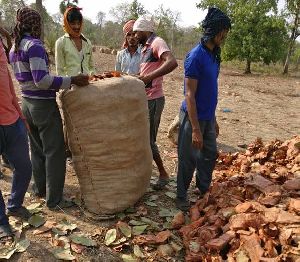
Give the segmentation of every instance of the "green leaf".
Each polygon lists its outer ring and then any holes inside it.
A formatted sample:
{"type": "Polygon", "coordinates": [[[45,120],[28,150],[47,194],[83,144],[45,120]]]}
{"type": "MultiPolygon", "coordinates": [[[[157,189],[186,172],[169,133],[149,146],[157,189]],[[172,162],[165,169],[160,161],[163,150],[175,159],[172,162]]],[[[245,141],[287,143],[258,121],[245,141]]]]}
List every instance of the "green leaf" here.
{"type": "Polygon", "coordinates": [[[126,213],[135,213],[136,211],[137,210],[133,207],[130,207],[126,209],[125,212],[126,213]]]}
{"type": "Polygon", "coordinates": [[[147,202],[143,202],[148,206],[153,207],[157,207],[158,205],[156,203],[149,201],[145,201],[147,202]]]}
{"type": "Polygon", "coordinates": [[[167,209],[163,208],[161,208],[161,210],[159,212],[159,216],[162,217],[172,217],[173,216],[173,212],[167,209]]]}
{"type": "Polygon", "coordinates": [[[140,235],[145,231],[148,226],[149,225],[143,225],[141,226],[134,226],[132,229],[133,236],[134,235],[140,235]]]}
{"type": "Polygon", "coordinates": [[[45,221],[44,217],[43,217],[39,215],[34,215],[30,217],[28,221],[28,223],[32,226],[36,228],[39,227],[45,223],[45,221]]]}
{"type": "Polygon", "coordinates": [[[139,246],[138,245],[134,245],[134,255],[139,258],[144,258],[145,256],[142,252],[139,246]]]}
{"type": "Polygon", "coordinates": [[[61,221],[62,222],[58,224],[54,227],[57,228],[58,230],[65,231],[72,231],[77,228],[77,225],[75,224],[70,223],[70,222],[65,219],[64,219],[61,221]]]}
{"type": "Polygon", "coordinates": [[[122,257],[123,261],[126,262],[138,262],[138,260],[131,255],[123,254],[122,257]]]}
{"type": "Polygon", "coordinates": [[[108,230],[105,236],[105,240],[104,241],[105,245],[109,246],[111,244],[116,240],[117,233],[116,229],[111,229],[109,230],[108,230]]]}
{"type": "Polygon", "coordinates": [[[137,226],[144,225],[147,223],[140,221],[134,220],[130,220],[129,223],[129,225],[133,226],[137,226]]]}
{"type": "Polygon", "coordinates": [[[172,199],[176,199],[176,193],[171,192],[167,192],[164,194],[172,199]]]}
{"type": "Polygon", "coordinates": [[[157,195],[151,195],[148,200],[151,201],[155,201],[160,197],[157,195]]]}
{"type": "Polygon", "coordinates": [[[62,231],[56,228],[52,228],[52,232],[57,235],[60,236],[62,236],[67,235],[67,231],[62,231]]]}
{"type": "Polygon", "coordinates": [[[72,234],[70,237],[70,240],[75,243],[78,244],[79,244],[90,247],[93,246],[97,246],[97,243],[93,240],[83,235],[76,234],[72,234]]]}
{"type": "Polygon", "coordinates": [[[27,207],[28,211],[32,214],[34,214],[38,213],[42,211],[42,204],[40,203],[34,203],[28,206],[27,207]]]}
{"type": "Polygon", "coordinates": [[[153,229],[160,230],[159,223],[156,222],[151,220],[151,219],[145,217],[141,217],[141,220],[152,227],[153,229]]]}
{"type": "Polygon", "coordinates": [[[72,255],[70,250],[69,249],[59,248],[54,248],[52,251],[53,255],[54,253],[55,258],[63,260],[71,261],[76,259],[76,257],[72,255]]]}
{"type": "Polygon", "coordinates": [[[15,252],[20,253],[24,252],[30,245],[30,241],[28,239],[24,239],[16,243],[15,250],[15,252]]]}
{"type": "Polygon", "coordinates": [[[169,222],[165,222],[163,225],[163,229],[171,229],[172,227],[171,223],[169,222]]]}

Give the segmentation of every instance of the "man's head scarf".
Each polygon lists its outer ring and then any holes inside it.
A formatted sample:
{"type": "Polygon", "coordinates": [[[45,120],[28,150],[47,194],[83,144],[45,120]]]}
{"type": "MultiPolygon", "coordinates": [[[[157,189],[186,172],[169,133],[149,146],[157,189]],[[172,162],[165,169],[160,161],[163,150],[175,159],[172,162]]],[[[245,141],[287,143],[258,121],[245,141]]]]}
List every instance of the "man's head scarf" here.
{"type": "Polygon", "coordinates": [[[17,10],[16,24],[14,28],[15,46],[15,52],[17,52],[21,41],[25,33],[29,33],[32,37],[39,39],[41,35],[41,17],[39,13],[35,10],[31,8],[25,7],[24,7],[17,10]]]}
{"type": "Polygon", "coordinates": [[[70,25],[68,19],[68,13],[73,10],[75,9],[80,11],[81,9],[82,8],[74,7],[68,7],[64,13],[63,27],[64,31],[70,35],[71,36],[76,38],[81,36],[82,29],[83,23],[81,20],[80,31],[78,33],[73,30],[70,25]]]}
{"type": "Polygon", "coordinates": [[[133,31],[139,31],[154,32],[155,30],[155,23],[153,19],[149,17],[141,16],[135,22],[133,27],[133,31]]]}
{"type": "Polygon", "coordinates": [[[127,21],[123,27],[124,40],[123,47],[123,48],[127,48],[128,46],[128,42],[126,38],[127,34],[132,31],[133,31],[133,26],[135,22],[135,20],[129,20],[128,23],[127,21]]]}
{"type": "MultiPolygon", "coordinates": [[[[231,28],[231,21],[229,17],[223,12],[219,9],[217,8],[209,8],[208,12],[205,18],[202,22],[202,28],[204,29],[204,33],[201,39],[201,43],[205,45],[207,42],[215,38],[216,35],[222,31],[231,28]]],[[[220,63],[220,54],[221,52],[220,47],[215,47],[213,53],[215,56],[216,60],[220,63]]]]}

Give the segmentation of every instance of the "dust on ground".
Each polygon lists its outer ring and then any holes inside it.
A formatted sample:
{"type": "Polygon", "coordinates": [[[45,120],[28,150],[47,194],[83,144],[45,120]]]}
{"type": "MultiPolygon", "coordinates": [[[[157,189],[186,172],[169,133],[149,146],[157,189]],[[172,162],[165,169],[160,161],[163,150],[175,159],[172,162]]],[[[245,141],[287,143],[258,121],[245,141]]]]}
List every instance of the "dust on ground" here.
{"type": "MultiPolygon", "coordinates": [[[[217,110],[217,117],[220,128],[220,134],[218,140],[219,148],[224,151],[235,151],[242,150],[238,145],[248,144],[260,136],[265,142],[277,138],[283,140],[288,139],[295,135],[300,133],[300,78],[276,76],[255,75],[244,75],[241,71],[237,71],[227,68],[222,68],[219,81],[219,102],[217,110]]],[[[166,104],[162,117],[158,137],[158,144],[165,164],[169,173],[174,176],[176,172],[176,164],[177,160],[174,156],[176,152],[176,147],[170,143],[166,135],[168,127],[178,113],[183,97],[183,64],[180,60],[178,68],[164,78],[164,91],[166,98],[166,104]]],[[[54,212],[43,207],[43,216],[48,220],[61,221],[64,217],[77,225],[80,231],[90,235],[98,228],[112,226],[118,220],[102,221],[95,221],[81,209],[75,208],[54,212]]],[[[19,254],[14,254],[11,261],[56,261],[51,252],[52,247],[50,243],[48,233],[37,236],[33,235],[33,229],[23,231],[22,237],[28,238],[32,242],[26,252],[19,254]]],[[[80,255],[76,255],[78,261],[120,261],[119,254],[103,246],[103,236],[97,239],[99,247],[95,249],[89,248],[80,255]]],[[[66,179],[65,192],[67,196],[76,196],[80,193],[78,182],[72,166],[68,165],[66,179]]],[[[115,56],[107,54],[95,53],[95,58],[97,73],[114,69],[115,56]]],[[[2,192],[9,192],[11,183],[11,175],[9,170],[5,169],[5,179],[0,181],[2,192]]],[[[154,193],[160,196],[159,206],[174,207],[173,200],[165,196],[164,192],[154,193]]],[[[154,207],[147,207],[149,217],[159,220],[155,215],[158,209],[154,207]]],[[[26,197],[25,205],[39,201],[30,195],[26,197]]],[[[153,176],[157,176],[157,169],[153,164],[153,176]]],[[[182,261],[183,257],[179,255],[173,261],[182,261]]],[[[153,193],[146,193],[144,199],[153,193]]],[[[17,83],[16,90],[20,96],[17,83]]],[[[175,187],[167,189],[175,191],[175,187]]]]}

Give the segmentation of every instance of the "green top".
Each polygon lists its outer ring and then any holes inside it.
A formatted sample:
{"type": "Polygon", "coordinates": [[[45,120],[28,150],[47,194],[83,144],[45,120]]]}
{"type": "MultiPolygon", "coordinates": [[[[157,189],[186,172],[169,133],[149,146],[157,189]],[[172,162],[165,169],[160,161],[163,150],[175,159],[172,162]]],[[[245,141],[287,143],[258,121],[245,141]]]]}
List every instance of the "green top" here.
{"type": "Polygon", "coordinates": [[[81,73],[90,75],[94,74],[95,70],[93,61],[92,56],[92,45],[90,40],[81,35],[82,41],[82,48],[79,52],[75,45],[75,43],[71,39],[68,33],[58,39],[55,44],[55,55],[56,71],[57,75],[64,76],[75,76],[81,73]]]}

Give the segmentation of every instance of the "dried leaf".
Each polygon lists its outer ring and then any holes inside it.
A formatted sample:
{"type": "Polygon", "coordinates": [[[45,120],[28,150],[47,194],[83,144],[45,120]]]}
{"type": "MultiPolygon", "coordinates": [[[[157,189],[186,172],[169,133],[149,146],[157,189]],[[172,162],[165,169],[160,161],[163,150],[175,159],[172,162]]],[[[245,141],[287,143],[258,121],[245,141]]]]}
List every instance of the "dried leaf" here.
{"type": "Polygon", "coordinates": [[[36,235],[45,233],[51,230],[56,224],[56,222],[52,221],[46,221],[44,225],[33,231],[33,234],[36,235]]]}
{"type": "Polygon", "coordinates": [[[77,225],[75,224],[70,223],[70,222],[65,219],[63,219],[60,223],[55,226],[58,230],[65,231],[72,231],[77,228],[77,225]]]}
{"type": "Polygon", "coordinates": [[[200,218],[200,214],[199,209],[197,204],[193,206],[190,208],[190,216],[191,222],[193,222],[199,219],[200,218]]]}
{"type": "Polygon", "coordinates": [[[42,204],[40,203],[34,203],[26,207],[31,214],[35,214],[41,212],[42,210],[42,204]]]}
{"type": "Polygon", "coordinates": [[[149,201],[145,201],[147,202],[143,202],[148,206],[153,207],[157,207],[158,205],[156,203],[149,201]]]}
{"type": "Polygon", "coordinates": [[[86,247],[82,245],[78,244],[72,242],[71,245],[71,250],[78,254],[80,254],[84,251],[86,247]]]}
{"type": "Polygon", "coordinates": [[[134,245],[134,255],[139,258],[144,258],[145,256],[138,245],[134,245]]]}
{"type": "Polygon", "coordinates": [[[173,215],[173,213],[169,210],[164,208],[160,208],[162,209],[159,211],[159,216],[162,217],[172,217],[173,215]]]}
{"type": "Polygon", "coordinates": [[[163,243],[171,236],[171,232],[168,230],[160,232],[156,235],[156,243],[163,243]]]}
{"type": "Polygon", "coordinates": [[[139,226],[144,225],[147,223],[140,221],[134,220],[130,220],[129,223],[129,225],[134,226],[139,226]]]}
{"type": "Polygon", "coordinates": [[[155,201],[160,197],[157,195],[151,195],[148,200],[151,201],[155,201]]]}
{"type": "Polygon", "coordinates": [[[117,234],[116,229],[111,229],[107,231],[104,242],[106,246],[107,245],[108,246],[113,243],[116,239],[117,234]]]}
{"type": "Polygon", "coordinates": [[[77,258],[72,255],[70,250],[68,249],[60,248],[56,248],[52,250],[53,255],[54,253],[55,258],[63,260],[71,261],[76,259],[77,258]]]}
{"type": "Polygon", "coordinates": [[[32,226],[37,227],[35,228],[39,227],[45,223],[45,221],[44,217],[43,217],[39,215],[34,215],[30,217],[28,221],[28,223],[32,226]]]}
{"type": "Polygon", "coordinates": [[[161,256],[166,257],[172,257],[172,256],[174,252],[174,251],[170,245],[166,244],[164,245],[160,245],[158,248],[158,252],[161,256]]]}
{"type": "Polygon", "coordinates": [[[15,248],[15,252],[20,253],[25,252],[30,245],[30,241],[28,239],[24,239],[16,243],[15,248]]]}
{"type": "Polygon", "coordinates": [[[15,248],[13,247],[1,247],[0,250],[0,259],[6,259],[6,260],[10,259],[13,254],[14,254],[15,250],[15,248]]]}
{"type": "Polygon", "coordinates": [[[135,258],[131,255],[123,254],[122,257],[123,261],[126,262],[138,262],[138,259],[135,258]]]}
{"type": "Polygon", "coordinates": [[[131,228],[127,223],[120,221],[119,221],[116,226],[117,226],[117,227],[122,233],[125,237],[130,238],[131,236],[131,228]]]}
{"type": "Polygon", "coordinates": [[[181,211],[177,213],[174,217],[171,223],[171,224],[174,229],[178,229],[179,228],[183,225],[185,224],[185,217],[182,211],[181,211]]]}
{"type": "Polygon", "coordinates": [[[97,243],[89,238],[83,235],[76,234],[72,234],[70,237],[70,240],[75,243],[78,244],[79,244],[90,247],[91,246],[97,246],[97,243]]]}
{"type": "Polygon", "coordinates": [[[148,224],[151,228],[158,230],[160,230],[159,223],[156,222],[150,219],[145,217],[141,217],[141,221],[144,222],[146,223],[144,224],[148,224]]]}

